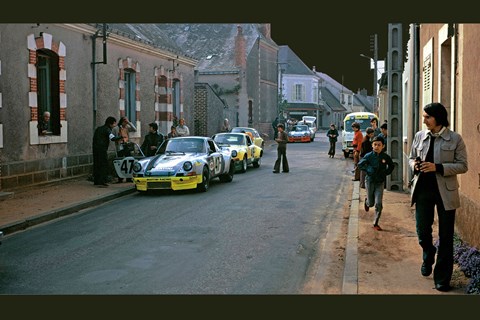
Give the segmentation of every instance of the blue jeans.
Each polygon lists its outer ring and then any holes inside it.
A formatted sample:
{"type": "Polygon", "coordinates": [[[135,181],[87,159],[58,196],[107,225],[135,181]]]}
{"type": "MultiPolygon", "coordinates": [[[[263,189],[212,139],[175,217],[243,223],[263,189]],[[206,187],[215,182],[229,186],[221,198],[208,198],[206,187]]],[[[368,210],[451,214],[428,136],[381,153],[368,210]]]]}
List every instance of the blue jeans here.
{"type": "Polygon", "coordinates": [[[366,205],[370,207],[375,206],[375,210],[374,225],[378,225],[381,214],[383,207],[383,202],[384,182],[373,182],[371,177],[367,175],[365,178],[365,185],[367,197],[366,205]]]}

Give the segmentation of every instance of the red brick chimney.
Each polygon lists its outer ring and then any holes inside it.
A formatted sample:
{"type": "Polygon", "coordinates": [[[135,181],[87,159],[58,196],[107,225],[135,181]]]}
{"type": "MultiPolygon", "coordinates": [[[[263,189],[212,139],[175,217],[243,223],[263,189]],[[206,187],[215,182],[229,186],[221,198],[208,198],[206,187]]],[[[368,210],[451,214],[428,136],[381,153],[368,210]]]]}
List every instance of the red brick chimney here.
{"type": "Polygon", "coordinates": [[[244,68],[246,67],[246,42],[243,34],[243,30],[241,26],[237,24],[237,34],[235,38],[235,65],[244,68]]]}
{"type": "Polygon", "coordinates": [[[265,38],[271,39],[271,24],[267,23],[263,24],[261,24],[260,29],[261,32],[265,38]]]}

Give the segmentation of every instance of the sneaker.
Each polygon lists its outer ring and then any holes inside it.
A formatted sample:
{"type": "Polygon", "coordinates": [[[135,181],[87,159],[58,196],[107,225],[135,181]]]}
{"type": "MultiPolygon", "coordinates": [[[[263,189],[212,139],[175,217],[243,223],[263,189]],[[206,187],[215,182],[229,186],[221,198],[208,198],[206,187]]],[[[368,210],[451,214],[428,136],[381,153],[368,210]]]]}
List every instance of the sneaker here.
{"type": "Polygon", "coordinates": [[[374,225],[373,228],[378,231],[382,231],[383,229],[378,225],[374,225]]]}
{"type": "Polygon", "coordinates": [[[367,213],[369,210],[369,206],[367,204],[367,198],[365,198],[364,203],[364,208],[367,213]]]}

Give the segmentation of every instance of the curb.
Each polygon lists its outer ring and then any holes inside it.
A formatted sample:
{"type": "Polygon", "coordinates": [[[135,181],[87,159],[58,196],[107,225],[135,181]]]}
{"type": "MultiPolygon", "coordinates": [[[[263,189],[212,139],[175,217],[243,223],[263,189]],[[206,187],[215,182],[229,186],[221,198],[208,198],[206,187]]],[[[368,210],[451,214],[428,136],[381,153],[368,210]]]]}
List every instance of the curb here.
{"type": "Polygon", "coordinates": [[[136,192],[135,186],[130,189],[123,190],[106,195],[100,196],[96,198],[65,207],[63,208],[57,209],[31,217],[27,219],[8,224],[0,227],[0,233],[2,230],[4,235],[5,235],[24,230],[30,227],[77,212],[84,209],[98,205],[111,200],[117,198],[136,192]]]}
{"type": "Polygon", "coordinates": [[[342,288],[342,294],[358,294],[358,218],[358,214],[360,198],[359,182],[355,180],[353,188],[349,219],[347,242],[345,254],[345,263],[342,288]]]}

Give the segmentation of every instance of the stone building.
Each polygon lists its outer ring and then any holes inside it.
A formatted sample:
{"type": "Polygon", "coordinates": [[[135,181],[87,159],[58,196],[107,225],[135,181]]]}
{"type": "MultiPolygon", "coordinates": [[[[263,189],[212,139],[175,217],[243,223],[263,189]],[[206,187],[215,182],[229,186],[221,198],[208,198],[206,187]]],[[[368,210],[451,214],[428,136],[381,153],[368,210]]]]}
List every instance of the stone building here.
{"type": "MultiPolygon", "coordinates": [[[[92,139],[95,128],[103,124],[108,115],[118,119],[125,114],[136,126],[138,131],[131,134],[131,141],[141,143],[148,130],[148,124],[156,120],[164,134],[173,122],[174,116],[183,116],[185,105],[193,105],[194,93],[194,70],[197,60],[181,51],[173,42],[169,43],[167,38],[150,40],[139,37],[132,33],[124,32],[110,25],[78,24],[49,24],[25,23],[21,24],[0,24],[0,191],[12,190],[20,187],[34,185],[91,173],[92,157],[92,139]],[[50,132],[46,135],[39,135],[37,124],[44,111],[51,111],[50,132]]],[[[114,153],[113,142],[110,150],[114,153]]]]}

